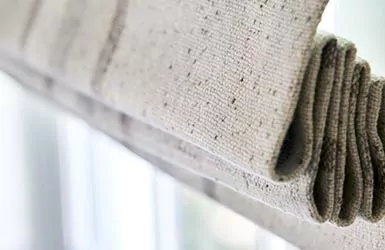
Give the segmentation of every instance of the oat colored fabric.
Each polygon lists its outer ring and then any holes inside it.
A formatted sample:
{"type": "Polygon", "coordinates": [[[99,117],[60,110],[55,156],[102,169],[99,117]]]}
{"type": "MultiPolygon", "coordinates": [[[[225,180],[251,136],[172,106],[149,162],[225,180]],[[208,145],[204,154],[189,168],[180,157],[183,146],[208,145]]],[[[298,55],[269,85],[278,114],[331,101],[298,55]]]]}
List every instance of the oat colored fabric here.
{"type": "MultiPolygon", "coordinates": [[[[330,115],[328,118],[328,125],[326,128],[325,141],[325,145],[323,149],[328,146],[329,141],[333,142],[337,136],[337,150],[331,149],[329,154],[327,150],[323,150],[325,157],[329,157],[322,163],[320,169],[323,168],[322,164],[325,165],[326,169],[335,169],[334,174],[334,207],[332,215],[332,220],[336,221],[337,225],[343,223],[344,219],[342,221],[339,217],[347,217],[341,213],[341,208],[344,203],[346,208],[352,205],[343,201],[343,197],[346,161],[347,155],[347,137],[349,113],[349,108],[351,89],[352,84],[351,80],[353,76],[356,54],[356,50],[353,44],[340,38],[339,42],[336,66],[335,81],[333,89],[332,100],[330,106],[330,115]],[[334,126],[338,127],[336,136],[334,126]],[[338,91],[340,87],[340,92],[335,93],[334,91],[338,91]]],[[[331,142],[331,147],[334,146],[331,142]]]]}
{"type": "Polygon", "coordinates": [[[328,249],[332,250],[369,249],[385,249],[385,243],[383,233],[385,229],[384,221],[374,224],[359,217],[352,226],[342,228],[336,227],[328,223],[320,224],[315,224],[301,220],[296,217],[273,208],[265,204],[260,203],[241,195],[237,192],[219,184],[213,185],[209,179],[203,178],[175,165],[170,164],[138,150],[128,144],[128,148],[159,167],[163,171],[209,197],[230,208],[261,226],[292,243],[301,249],[306,250],[321,250],[328,249]]]}
{"type": "MultiPolygon", "coordinates": [[[[237,176],[237,170],[224,179],[223,169],[218,167],[221,159],[214,160],[211,155],[195,146],[180,140],[161,131],[138,121],[107,107],[92,99],[59,84],[50,77],[25,67],[18,62],[14,63],[0,61],[0,66],[8,72],[28,88],[42,94],[50,99],[54,98],[60,105],[78,114],[92,125],[118,139],[128,148],[169,174],[219,202],[292,243],[304,250],[329,249],[333,250],[348,249],[385,249],[385,242],[383,238],[383,233],[385,229],[385,224],[383,220],[377,223],[373,223],[358,217],[354,224],[343,229],[329,223],[317,224],[304,220],[278,209],[272,207],[270,203],[260,202],[252,194],[262,193],[272,196],[277,195],[273,192],[278,186],[263,179],[244,173],[245,178],[243,187],[237,176]],[[211,166],[212,171],[211,176],[202,175],[203,166],[211,166]],[[264,193],[267,189],[271,189],[269,193],[264,193]],[[161,144],[166,144],[163,151],[161,144]],[[251,187],[260,183],[257,187],[251,187]],[[157,155],[152,152],[161,153],[157,155]]],[[[288,191],[286,194],[278,198],[284,200],[286,195],[290,200],[294,198],[288,191]]]]}
{"type": "MultiPolygon", "coordinates": [[[[119,140],[130,149],[180,180],[194,187],[225,205],[291,242],[303,249],[383,249],[385,245],[383,234],[385,222],[382,220],[377,223],[373,223],[358,217],[352,225],[345,228],[339,228],[329,223],[318,225],[298,217],[306,208],[307,202],[306,197],[301,197],[301,193],[307,190],[297,182],[276,183],[243,171],[193,145],[145,124],[106,106],[95,100],[69,88],[47,75],[32,69],[17,60],[6,59],[8,60],[0,60],[0,67],[28,88],[46,96],[79,115],[88,122],[119,140]]],[[[377,96],[376,87],[371,87],[368,99],[368,108],[379,101],[371,98],[377,96]]],[[[381,91],[381,102],[385,96],[381,91]]],[[[382,84],[376,80],[372,84],[382,84]]]]}
{"type": "Polygon", "coordinates": [[[385,106],[383,95],[385,80],[380,78],[374,78],[370,86],[367,105],[367,131],[371,160],[372,168],[368,170],[365,174],[368,175],[367,179],[371,180],[372,187],[368,188],[370,193],[370,198],[365,201],[367,203],[363,207],[363,214],[371,221],[377,222],[384,217],[385,209],[385,193],[384,180],[385,158],[384,146],[382,140],[383,132],[382,122],[378,119],[382,116],[385,106]]]}
{"type": "MultiPolygon", "coordinates": [[[[12,38],[18,42],[26,60],[39,69],[53,73],[65,79],[72,88],[84,92],[113,107],[153,126],[194,144],[209,152],[218,156],[231,163],[268,179],[277,179],[283,176],[275,168],[281,146],[295,109],[316,29],[327,0],[314,0],[298,2],[288,2],[284,0],[233,0],[229,1],[215,0],[137,0],[133,1],[123,0],[106,1],[100,0],[44,0],[26,1],[0,0],[9,5],[7,10],[23,17],[5,15],[3,23],[21,23],[22,29],[12,31],[12,38]]],[[[306,164],[299,170],[288,161],[283,164],[293,171],[292,176],[304,170],[306,164]]],[[[9,37],[8,32],[0,35],[9,37]]]]}
{"type": "Polygon", "coordinates": [[[76,112],[91,123],[138,148],[171,164],[187,166],[192,170],[247,196],[305,220],[319,223],[330,221],[339,226],[349,226],[360,216],[374,224],[384,216],[384,131],[385,121],[383,96],[379,97],[379,87],[384,81],[371,77],[368,63],[356,57],[356,50],[352,43],[334,35],[315,31],[327,1],[321,0],[296,1],[276,0],[180,0],[117,0],[113,1],[93,0],[0,0],[1,12],[0,38],[1,62],[0,66],[23,84],[53,99],[60,104],[76,112]]]}

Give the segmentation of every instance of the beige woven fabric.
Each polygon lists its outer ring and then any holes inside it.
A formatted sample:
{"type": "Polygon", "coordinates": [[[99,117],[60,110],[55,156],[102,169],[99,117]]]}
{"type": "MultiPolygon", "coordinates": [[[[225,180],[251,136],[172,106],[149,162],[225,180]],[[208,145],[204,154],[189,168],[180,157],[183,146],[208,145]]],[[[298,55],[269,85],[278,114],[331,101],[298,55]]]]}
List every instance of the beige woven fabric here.
{"type": "MultiPolygon", "coordinates": [[[[171,174],[175,177],[197,188],[202,192],[209,192],[210,196],[225,205],[304,249],[381,249],[385,247],[383,239],[384,221],[374,224],[358,218],[353,225],[346,228],[337,228],[329,223],[318,225],[301,220],[286,213],[270,208],[272,206],[295,214],[306,206],[306,200],[301,201],[299,193],[306,191],[293,184],[285,183],[279,185],[235,168],[192,145],[118,112],[72,90],[49,77],[27,67],[18,61],[8,59],[4,61],[0,60],[0,67],[8,72],[26,86],[54,99],[62,105],[79,114],[90,123],[105,131],[120,140],[132,150],[171,174]],[[199,176],[209,169],[211,171],[206,177],[213,185],[214,190],[206,190],[205,183],[199,176]],[[263,201],[268,206],[256,201],[263,201]],[[246,193],[247,197],[241,196],[246,193]],[[293,206],[296,201],[297,207],[293,206]]],[[[371,93],[375,94],[370,90],[368,106],[371,106],[371,93]]],[[[382,84],[376,80],[373,84],[382,84]]],[[[381,91],[381,101],[383,96],[381,91]]]]}
{"type": "MultiPolygon", "coordinates": [[[[91,95],[107,104],[136,118],[194,144],[232,163],[269,179],[276,179],[275,167],[281,145],[295,109],[315,30],[327,1],[315,0],[292,3],[282,0],[223,1],[219,0],[146,0],[136,1],[118,0],[114,1],[92,0],[37,0],[31,4],[20,1],[7,9],[11,12],[26,14],[20,21],[29,20],[27,27],[14,34],[14,39],[22,41],[25,59],[42,70],[52,72],[65,79],[73,88],[91,95]]],[[[14,15],[3,23],[20,22],[14,15]]],[[[1,0],[6,3],[13,0],[1,0]]]]}
{"type": "MultiPolygon", "coordinates": [[[[332,148],[328,157],[331,159],[325,164],[326,169],[334,169],[335,185],[334,210],[332,214],[332,219],[339,223],[343,223],[338,217],[347,217],[340,214],[343,203],[343,190],[345,175],[345,171],[347,151],[347,137],[349,113],[349,108],[351,88],[351,80],[353,76],[356,51],[354,45],[344,40],[340,39],[338,49],[335,80],[330,110],[332,112],[328,118],[329,125],[326,128],[325,142],[332,141],[332,143],[337,135],[337,151],[332,148]],[[338,131],[336,135],[334,130],[334,126],[338,126],[338,131]],[[340,83],[341,85],[340,92],[335,93],[334,91],[338,91],[340,83]],[[338,114],[334,111],[338,108],[338,114]],[[336,155],[335,162],[333,153],[336,155]]],[[[352,205],[346,202],[345,203],[346,208],[352,205]]],[[[327,150],[324,151],[326,154],[327,150]]]]}
{"type": "Polygon", "coordinates": [[[385,211],[385,191],[383,182],[385,165],[385,155],[383,143],[381,139],[382,138],[382,128],[379,119],[385,107],[385,103],[383,103],[383,93],[385,82],[383,79],[375,78],[370,87],[367,106],[368,106],[367,113],[367,135],[368,135],[372,167],[367,171],[363,173],[372,185],[369,189],[369,199],[366,199],[366,203],[363,207],[363,214],[371,221],[376,222],[383,218],[385,211]]]}
{"type": "Polygon", "coordinates": [[[118,0],[114,1],[92,0],[42,0],[28,1],[0,0],[0,4],[9,10],[0,17],[1,67],[26,85],[54,99],[115,136],[125,140],[149,154],[176,165],[188,166],[192,170],[250,197],[303,219],[318,222],[331,221],[340,226],[349,226],[360,213],[370,222],[378,222],[384,215],[384,133],[380,128],[385,127],[384,101],[379,102],[379,87],[384,81],[371,79],[369,65],[363,60],[356,58],[355,45],[343,39],[321,32],[314,34],[327,0],[289,1],[283,0],[179,0],[118,0]]]}
{"type": "MultiPolygon", "coordinates": [[[[0,61],[0,66],[28,87],[55,100],[63,106],[79,114],[91,124],[108,133],[119,140],[131,150],[178,179],[215,199],[222,204],[298,246],[302,249],[329,249],[333,250],[348,249],[383,249],[385,245],[383,235],[385,224],[383,220],[375,224],[358,218],[353,225],[345,228],[339,228],[329,223],[321,224],[316,224],[302,220],[297,217],[273,208],[265,203],[258,202],[251,194],[259,189],[259,194],[268,189],[278,189],[274,184],[258,178],[252,179],[251,175],[247,176],[249,181],[249,187],[261,182],[261,185],[250,189],[247,196],[242,195],[244,190],[237,179],[236,171],[225,179],[220,173],[224,170],[218,168],[219,161],[210,160],[212,156],[194,146],[128,117],[97,102],[59,84],[51,78],[28,68],[24,67],[19,62],[15,63],[0,61]],[[212,171],[211,176],[200,177],[203,166],[211,166],[212,171]],[[165,143],[163,152],[160,145],[165,143]],[[207,183],[211,183],[209,189],[207,183]],[[153,154],[158,151],[159,155],[153,154]]],[[[290,192],[286,192],[289,199],[293,199],[290,192]]],[[[277,194],[271,191],[269,195],[273,196],[277,194]]],[[[284,197],[275,196],[279,199],[284,199],[284,197]]],[[[285,191],[286,185],[281,191],[285,191]]]]}

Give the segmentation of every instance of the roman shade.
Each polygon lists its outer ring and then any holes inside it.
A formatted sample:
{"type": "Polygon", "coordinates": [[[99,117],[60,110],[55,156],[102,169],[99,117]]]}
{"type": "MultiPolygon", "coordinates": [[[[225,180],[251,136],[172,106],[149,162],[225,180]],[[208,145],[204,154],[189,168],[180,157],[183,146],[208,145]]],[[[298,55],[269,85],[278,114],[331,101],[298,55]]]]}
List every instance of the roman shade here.
{"type": "MultiPolygon", "coordinates": [[[[354,43],[326,32],[316,30],[327,2],[319,0],[121,0],[112,1],[90,0],[0,0],[0,67],[26,87],[48,97],[124,143],[127,147],[153,162],[177,178],[190,184],[212,182],[217,190],[213,198],[287,238],[307,248],[316,242],[321,242],[317,247],[335,247],[349,237],[349,248],[368,247],[384,244],[381,233],[385,211],[384,165],[385,161],[384,142],[385,106],[384,79],[371,75],[369,63],[357,57],[354,43]],[[297,226],[301,229],[324,233],[324,237],[312,242],[294,236],[290,229],[297,226]],[[360,241],[355,237],[359,234],[374,241],[360,241]],[[266,222],[262,213],[270,214],[271,222],[266,222]],[[277,229],[281,220],[288,222],[277,229]],[[240,204],[232,199],[241,199],[240,204]]],[[[207,193],[204,187],[198,184],[198,189],[207,193]]]]}

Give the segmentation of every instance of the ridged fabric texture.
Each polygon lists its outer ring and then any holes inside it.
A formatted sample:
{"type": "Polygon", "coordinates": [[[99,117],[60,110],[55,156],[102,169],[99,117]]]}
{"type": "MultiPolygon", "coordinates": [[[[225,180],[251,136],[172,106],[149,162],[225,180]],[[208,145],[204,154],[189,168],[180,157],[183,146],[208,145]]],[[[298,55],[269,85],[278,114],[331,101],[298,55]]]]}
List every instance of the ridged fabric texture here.
{"type": "Polygon", "coordinates": [[[0,0],[0,23],[1,67],[23,84],[48,96],[79,114],[93,124],[129,142],[147,153],[211,179],[247,196],[306,220],[321,222],[329,221],[340,226],[349,226],[360,215],[369,222],[378,222],[384,215],[384,179],[385,99],[383,93],[384,80],[371,76],[369,64],[356,56],[356,50],[352,42],[316,30],[327,1],[319,0],[296,1],[278,0],[115,0],[0,0]]]}
{"type": "MultiPolygon", "coordinates": [[[[179,180],[189,185],[233,210],[303,249],[337,249],[381,249],[385,248],[383,237],[385,226],[384,219],[375,224],[359,216],[351,226],[341,228],[329,223],[314,223],[298,218],[298,214],[291,214],[280,211],[283,206],[301,196],[292,194],[300,190],[294,185],[282,184],[284,186],[277,186],[258,177],[238,170],[195,146],[145,124],[106,106],[101,103],[74,91],[47,75],[36,71],[17,61],[8,59],[5,63],[0,60],[0,66],[29,89],[36,91],[75,113],[79,115],[89,123],[112,136],[132,151],[179,180]],[[200,174],[210,169],[209,173],[203,178],[200,174]],[[225,176],[226,169],[233,171],[225,176]],[[243,180],[240,176],[248,177],[243,180]]],[[[300,211],[294,207],[290,207],[291,211],[300,211]]],[[[298,205],[303,203],[296,201],[298,205]]]]}
{"type": "Polygon", "coordinates": [[[381,113],[385,105],[382,101],[384,80],[376,77],[371,77],[369,64],[356,56],[356,50],[353,44],[341,38],[319,33],[315,38],[311,55],[303,83],[300,97],[294,118],[287,135],[281,151],[280,162],[293,162],[292,170],[284,167],[281,171],[279,163],[276,169],[283,179],[298,178],[304,179],[304,175],[300,171],[309,172],[308,177],[309,193],[312,215],[317,220],[321,222],[328,220],[341,226],[347,226],[354,222],[358,213],[371,222],[376,222],[383,218],[385,210],[384,197],[384,168],[385,160],[384,156],[382,124],[381,113]]]}

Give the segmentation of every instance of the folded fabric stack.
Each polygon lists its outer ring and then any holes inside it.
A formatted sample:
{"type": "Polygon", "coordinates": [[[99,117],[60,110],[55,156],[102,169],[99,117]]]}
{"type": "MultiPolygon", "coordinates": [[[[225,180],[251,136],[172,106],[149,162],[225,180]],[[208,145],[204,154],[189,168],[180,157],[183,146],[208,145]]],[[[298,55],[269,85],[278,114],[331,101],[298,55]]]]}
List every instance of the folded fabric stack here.
{"type": "Polygon", "coordinates": [[[385,101],[383,93],[384,80],[375,77],[371,77],[368,63],[356,57],[356,50],[353,44],[343,39],[319,32],[314,39],[311,57],[305,75],[299,100],[294,118],[282,147],[278,163],[274,172],[283,180],[299,178],[309,186],[309,199],[313,217],[320,222],[329,220],[341,226],[350,225],[359,213],[372,222],[376,222],[383,218],[385,211],[385,194],[384,185],[385,157],[383,144],[385,140],[384,133],[384,118],[385,101]],[[307,176],[302,174],[308,172],[307,176]]]}

